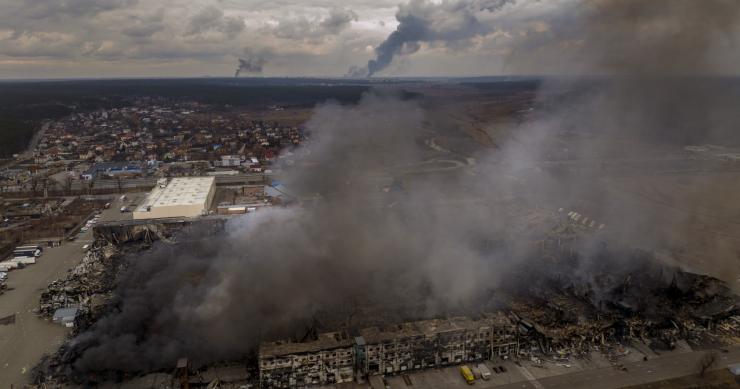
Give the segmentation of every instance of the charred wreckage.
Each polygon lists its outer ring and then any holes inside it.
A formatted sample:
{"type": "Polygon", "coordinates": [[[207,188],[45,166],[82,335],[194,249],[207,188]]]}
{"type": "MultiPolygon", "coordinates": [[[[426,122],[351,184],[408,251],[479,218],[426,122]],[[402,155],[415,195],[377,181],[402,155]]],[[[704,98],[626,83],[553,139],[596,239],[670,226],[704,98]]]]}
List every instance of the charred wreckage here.
{"type": "MultiPolygon", "coordinates": [[[[737,343],[740,332],[740,299],[723,282],[711,277],[691,273],[660,263],[651,253],[637,250],[619,251],[600,248],[583,271],[583,260],[572,247],[577,236],[567,224],[555,229],[537,244],[541,253],[538,265],[516,273],[493,293],[497,309],[397,322],[390,320],[380,325],[335,328],[313,323],[303,335],[281,340],[262,341],[251,356],[216,366],[193,366],[183,357],[172,371],[103,373],[107,380],[113,376],[117,380],[146,379],[147,387],[235,387],[290,388],[365,380],[374,375],[389,375],[497,358],[525,359],[538,363],[542,361],[565,362],[574,358],[587,358],[590,352],[600,352],[616,364],[632,342],[642,342],[654,350],[672,349],[681,340],[699,349],[737,343]],[[584,276],[573,276],[577,268],[584,276]]],[[[84,332],[105,310],[112,297],[116,274],[125,268],[130,253],[142,250],[157,240],[170,240],[187,225],[138,224],[97,229],[95,246],[66,278],[53,282],[41,298],[40,314],[50,318],[58,308],[78,308],[80,312],[75,321],[75,333],[84,332]]],[[[68,384],[97,382],[88,375],[83,377],[73,372],[74,355],[66,344],[59,352],[46,358],[34,371],[37,384],[68,384]]],[[[211,223],[212,230],[217,231],[223,224],[211,223]]]]}

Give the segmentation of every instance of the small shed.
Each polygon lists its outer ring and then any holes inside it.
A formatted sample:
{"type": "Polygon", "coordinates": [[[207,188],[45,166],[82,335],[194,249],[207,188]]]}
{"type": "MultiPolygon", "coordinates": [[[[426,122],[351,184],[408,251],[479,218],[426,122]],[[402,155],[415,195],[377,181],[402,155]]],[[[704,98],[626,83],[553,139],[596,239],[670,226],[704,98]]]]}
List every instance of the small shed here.
{"type": "Polygon", "coordinates": [[[68,327],[72,327],[79,312],[79,308],[58,308],[54,313],[52,320],[54,323],[58,323],[68,327]]]}

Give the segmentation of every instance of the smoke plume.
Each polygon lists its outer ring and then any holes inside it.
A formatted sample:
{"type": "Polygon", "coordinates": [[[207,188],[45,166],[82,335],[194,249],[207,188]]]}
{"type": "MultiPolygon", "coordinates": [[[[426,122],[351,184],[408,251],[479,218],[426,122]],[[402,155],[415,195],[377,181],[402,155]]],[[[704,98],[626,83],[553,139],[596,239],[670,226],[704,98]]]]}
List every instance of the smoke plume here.
{"type": "Polygon", "coordinates": [[[246,73],[257,74],[262,73],[264,65],[266,64],[266,60],[262,57],[248,54],[247,52],[247,57],[238,59],[239,64],[235,72],[235,77],[239,77],[241,73],[246,73]]]}
{"type": "Polygon", "coordinates": [[[472,1],[446,0],[438,4],[423,0],[413,0],[406,4],[402,4],[396,16],[399,23],[398,27],[379,45],[375,48],[376,58],[369,61],[364,72],[356,69],[350,71],[350,76],[358,76],[364,73],[370,77],[389,66],[396,56],[413,54],[420,49],[422,43],[433,42],[447,43],[464,41],[479,35],[489,34],[494,29],[485,19],[487,15],[496,12],[508,4],[516,2],[513,0],[476,0],[472,1]]]}

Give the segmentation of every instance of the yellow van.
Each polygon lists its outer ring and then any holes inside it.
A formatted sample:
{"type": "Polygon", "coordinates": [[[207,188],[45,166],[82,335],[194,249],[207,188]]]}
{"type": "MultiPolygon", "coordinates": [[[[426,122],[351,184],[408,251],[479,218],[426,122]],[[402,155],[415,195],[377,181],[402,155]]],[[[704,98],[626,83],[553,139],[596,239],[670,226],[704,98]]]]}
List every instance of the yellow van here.
{"type": "Polygon", "coordinates": [[[462,365],[461,367],[460,365],[460,372],[462,376],[469,385],[471,385],[475,383],[475,377],[471,369],[466,365],[462,365]]]}

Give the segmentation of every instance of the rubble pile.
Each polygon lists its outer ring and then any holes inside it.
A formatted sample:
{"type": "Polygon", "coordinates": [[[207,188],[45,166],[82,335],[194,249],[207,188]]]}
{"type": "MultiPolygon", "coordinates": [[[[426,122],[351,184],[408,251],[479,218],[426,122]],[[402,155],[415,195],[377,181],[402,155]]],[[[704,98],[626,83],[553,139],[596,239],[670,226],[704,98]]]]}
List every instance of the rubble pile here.
{"type": "Polygon", "coordinates": [[[540,354],[580,357],[596,349],[639,341],[656,350],[675,348],[678,341],[683,339],[696,348],[736,343],[740,334],[740,298],[731,292],[723,282],[708,276],[691,273],[660,263],[647,252],[615,253],[604,250],[595,254],[595,262],[587,263],[583,258],[561,257],[559,261],[544,261],[538,271],[520,275],[530,280],[527,289],[518,288],[509,298],[511,311],[519,318],[520,327],[523,331],[523,341],[532,345],[522,350],[533,350],[540,354]],[[620,255],[623,260],[617,261],[610,255],[620,255]]]}
{"type": "Polygon", "coordinates": [[[92,249],[85,254],[81,262],[70,271],[64,278],[53,281],[42,294],[40,300],[39,315],[50,318],[58,308],[80,308],[82,313],[81,317],[93,315],[99,309],[103,307],[110,296],[117,272],[121,269],[122,260],[118,250],[113,245],[106,245],[102,247],[92,249]]]}

